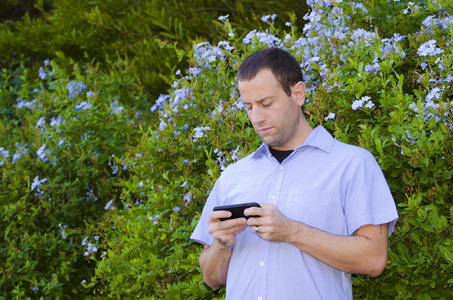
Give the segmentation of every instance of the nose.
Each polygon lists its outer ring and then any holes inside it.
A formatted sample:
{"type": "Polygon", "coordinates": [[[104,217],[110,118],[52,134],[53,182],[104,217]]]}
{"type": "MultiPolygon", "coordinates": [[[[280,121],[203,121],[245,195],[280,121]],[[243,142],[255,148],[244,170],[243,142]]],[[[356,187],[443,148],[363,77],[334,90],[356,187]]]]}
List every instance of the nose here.
{"type": "Polygon", "coordinates": [[[262,108],[258,106],[254,106],[249,113],[249,118],[253,125],[258,125],[266,120],[266,117],[264,112],[262,108]]]}

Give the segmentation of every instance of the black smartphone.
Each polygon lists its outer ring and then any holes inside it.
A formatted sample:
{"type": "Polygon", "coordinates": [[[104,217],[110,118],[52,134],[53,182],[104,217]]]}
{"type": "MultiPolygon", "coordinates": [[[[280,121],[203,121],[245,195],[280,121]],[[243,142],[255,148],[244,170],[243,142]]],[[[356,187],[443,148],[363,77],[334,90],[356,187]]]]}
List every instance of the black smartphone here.
{"type": "Polygon", "coordinates": [[[251,203],[245,203],[230,205],[218,206],[214,207],[213,211],[221,211],[225,210],[226,211],[230,211],[232,214],[232,216],[228,218],[222,218],[221,220],[233,219],[237,218],[241,218],[243,217],[248,219],[250,217],[258,217],[256,216],[247,216],[247,218],[244,214],[244,210],[247,208],[254,207],[261,207],[258,203],[254,202],[249,202],[251,203]]]}

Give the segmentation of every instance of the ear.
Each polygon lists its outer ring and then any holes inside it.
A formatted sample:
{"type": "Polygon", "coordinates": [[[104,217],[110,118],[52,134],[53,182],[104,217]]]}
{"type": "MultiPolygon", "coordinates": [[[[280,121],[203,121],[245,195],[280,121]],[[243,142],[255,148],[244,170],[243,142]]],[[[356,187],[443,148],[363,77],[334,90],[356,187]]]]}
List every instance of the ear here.
{"type": "Polygon", "coordinates": [[[305,84],[301,81],[300,81],[294,85],[291,89],[291,94],[296,104],[302,107],[305,102],[305,95],[306,91],[305,84]]]}

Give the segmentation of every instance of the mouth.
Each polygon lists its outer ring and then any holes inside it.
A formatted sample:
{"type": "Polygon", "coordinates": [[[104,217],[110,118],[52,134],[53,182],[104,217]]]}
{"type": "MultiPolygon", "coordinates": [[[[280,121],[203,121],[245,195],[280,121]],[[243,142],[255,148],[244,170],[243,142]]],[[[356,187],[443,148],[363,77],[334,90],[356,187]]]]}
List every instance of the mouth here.
{"type": "Polygon", "coordinates": [[[257,130],[260,135],[265,135],[270,132],[270,130],[274,127],[263,127],[265,128],[260,128],[257,130]]]}

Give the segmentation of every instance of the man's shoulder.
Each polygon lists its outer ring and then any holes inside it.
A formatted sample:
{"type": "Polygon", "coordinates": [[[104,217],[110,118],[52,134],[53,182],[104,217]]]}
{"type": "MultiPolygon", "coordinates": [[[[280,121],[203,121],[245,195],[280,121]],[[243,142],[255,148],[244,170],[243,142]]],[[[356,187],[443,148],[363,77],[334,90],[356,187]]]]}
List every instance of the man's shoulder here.
{"type": "Polygon", "coordinates": [[[373,168],[378,166],[377,161],[373,154],[368,150],[364,148],[354,145],[335,140],[332,147],[331,152],[331,160],[335,161],[339,164],[344,166],[347,170],[357,170],[357,168],[373,168]]]}
{"type": "Polygon", "coordinates": [[[344,142],[342,142],[336,139],[334,139],[332,150],[333,154],[340,153],[351,156],[360,156],[365,155],[370,152],[366,149],[362,148],[362,147],[351,144],[348,144],[344,142]]]}

